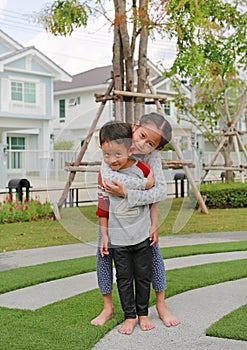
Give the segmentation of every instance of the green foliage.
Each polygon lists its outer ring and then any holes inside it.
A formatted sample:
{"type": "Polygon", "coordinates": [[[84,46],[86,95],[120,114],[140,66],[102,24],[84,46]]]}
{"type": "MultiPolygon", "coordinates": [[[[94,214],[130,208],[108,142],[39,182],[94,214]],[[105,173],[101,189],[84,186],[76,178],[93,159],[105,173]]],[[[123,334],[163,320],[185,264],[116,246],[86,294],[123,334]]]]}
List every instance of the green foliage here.
{"type": "MultiPolygon", "coordinates": [[[[177,38],[178,52],[174,63],[170,71],[165,74],[172,77],[176,73],[183,77],[190,78],[191,86],[195,88],[193,101],[186,96],[176,83],[177,96],[174,101],[175,105],[186,112],[189,117],[183,116],[184,120],[190,122],[198,128],[205,138],[218,147],[220,140],[219,134],[215,132],[215,127],[218,123],[221,129],[226,129],[228,124],[241,116],[245,105],[246,82],[242,73],[247,67],[246,55],[247,51],[247,20],[246,7],[240,7],[242,0],[237,0],[232,3],[218,0],[200,1],[187,0],[187,1],[173,0],[168,2],[167,6],[169,17],[169,31],[171,35],[177,38]]],[[[229,149],[224,146],[224,151],[229,154],[229,149]]]]}
{"type": "Polygon", "coordinates": [[[175,149],[173,145],[169,143],[167,144],[163,147],[162,151],[167,151],[172,150],[170,151],[175,151],[175,149]]]}
{"type": "Polygon", "coordinates": [[[54,145],[54,150],[72,150],[74,144],[73,141],[58,141],[60,142],[55,142],[54,145]]]}
{"type": "Polygon", "coordinates": [[[219,184],[206,184],[200,186],[200,190],[201,194],[207,197],[206,201],[206,205],[210,208],[236,208],[247,207],[247,183],[223,183],[219,184]]]}
{"type": "Polygon", "coordinates": [[[55,0],[52,4],[48,4],[44,10],[41,13],[39,17],[40,22],[44,23],[46,25],[46,29],[55,35],[61,35],[66,36],[67,34],[71,35],[74,29],[83,26],[85,27],[87,24],[88,17],[91,12],[90,7],[85,0],[83,4],[77,0],[55,0]]]}
{"type": "Polygon", "coordinates": [[[52,209],[50,203],[46,202],[42,203],[38,200],[30,199],[29,201],[25,200],[21,203],[18,199],[14,200],[9,196],[5,196],[7,197],[0,203],[0,224],[7,223],[34,221],[50,217],[52,213],[52,209]]]}
{"type": "MultiPolygon", "coordinates": [[[[178,54],[173,67],[173,74],[179,72],[187,76],[192,76],[197,79],[209,73],[216,75],[225,75],[235,71],[240,66],[246,69],[246,59],[247,45],[246,41],[247,19],[246,13],[234,4],[230,4],[220,0],[198,1],[187,1],[173,0],[168,2],[167,7],[170,18],[169,28],[172,36],[177,36],[178,50],[178,54]]],[[[242,1],[236,1],[237,5],[242,1]]]]}

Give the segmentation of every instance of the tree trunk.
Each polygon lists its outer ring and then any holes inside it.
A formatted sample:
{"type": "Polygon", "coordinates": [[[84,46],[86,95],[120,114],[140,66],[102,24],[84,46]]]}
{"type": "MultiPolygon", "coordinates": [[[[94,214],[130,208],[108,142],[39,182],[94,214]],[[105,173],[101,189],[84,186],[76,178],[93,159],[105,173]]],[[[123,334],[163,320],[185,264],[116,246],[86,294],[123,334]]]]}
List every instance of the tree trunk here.
{"type": "MultiPolygon", "coordinates": [[[[223,147],[222,152],[221,152],[224,158],[225,167],[231,167],[233,163],[230,157],[230,153],[233,147],[233,142],[232,137],[229,137],[228,141],[229,140],[227,145],[223,147]]],[[[228,182],[233,182],[234,180],[234,174],[233,170],[226,170],[225,173],[225,181],[228,182]]]]}
{"type": "MultiPolygon", "coordinates": [[[[130,45],[130,39],[128,31],[126,13],[126,0],[114,0],[115,9],[117,8],[119,12],[117,13],[117,17],[115,17],[115,21],[118,23],[119,27],[121,46],[122,49],[125,72],[125,91],[134,91],[134,61],[135,39],[130,45]]],[[[134,119],[134,102],[133,98],[129,98],[125,104],[126,106],[126,122],[133,123],[134,119]]]]}
{"type": "MultiPolygon", "coordinates": [[[[147,58],[148,38],[148,34],[146,24],[148,20],[147,5],[148,7],[147,0],[140,0],[140,6],[139,11],[142,18],[142,27],[140,35],[139,47],[138,64],[138,69],[137,73],[138,77],[137,88],[137,92],[145,93],[147,85],[147,58]]],[[[137,98],[136,100],[135,117],[135,121],[139,119],[144,113],[145,99],[141,98],[137,98]]]]}
{"type": "MultiPolygon", "coordinates": [[[[119,16],[119,12],[120,10],[118,5],[118,1],[114,0],[115,14],[114,30],[113,51],[112,63],[113,67],[114,89],[117,89],[122,90],[124,87],[124,73],[123,56],[120,31],[119,24],[116,20],[119,16]]],[[[123,105],[122,101],[119,100],[114,102],[115,112],[115,120],[122,121],[123,121],[123,105]]]]}

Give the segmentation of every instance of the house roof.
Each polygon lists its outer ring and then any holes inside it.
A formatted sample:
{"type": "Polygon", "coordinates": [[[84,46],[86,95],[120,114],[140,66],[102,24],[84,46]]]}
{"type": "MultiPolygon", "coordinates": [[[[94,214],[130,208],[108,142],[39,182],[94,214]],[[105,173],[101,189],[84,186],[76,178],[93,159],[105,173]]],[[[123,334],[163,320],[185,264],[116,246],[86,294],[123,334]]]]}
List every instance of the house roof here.
{"type": "Polygon", "coordinates": [[[12,45],[12,50],[0,56],[0,71],[3,71],[5,65],[23,57],[30,55],[36,58],[39,62],[41,64],[46,67],[55,80],[71,81],[72,77],[63,69],[45,55],[43,53],[33,46],[28,47],[24,47],[20,45],[0,29],[0,39],[12,45]]]}
{"type": "Polygon", "coordinates": [[[68,90],[73,89],[85,87],[98,85],[107,83],[111,78],[112,65],[107,65],[109,66],[99,67],[74,75],[72,78],[72,81],[68,83],[69,82],[56,82],[54,85],[54,91],[56,92],[64,90],[68,90]]]}
{"type": "Polygon", "coordinates": [[[9,46],[14,50],[19,49],[24,47],[22,45],[12,38],[2,30],[0,28],[0,39],[2,40],[9,46]]]}
{"type": "MultiPolygon", "coordinates": [[[[96,86],[108,83],[111,78],[111,73],[113,69],[112,64],[107,66],[99,67],[74,75],[71,82],[54,82],[54,92],[57,93],[66,91],[67,92],[77,89],[86,88],[92,86],[96,86]]],[[[163,83],[170,79],[162,76],[162,72],[148,59],[148,64],[153,71],[155,75],[151,80],[152,85],[158,87],[162,86],[163,83]]]]}

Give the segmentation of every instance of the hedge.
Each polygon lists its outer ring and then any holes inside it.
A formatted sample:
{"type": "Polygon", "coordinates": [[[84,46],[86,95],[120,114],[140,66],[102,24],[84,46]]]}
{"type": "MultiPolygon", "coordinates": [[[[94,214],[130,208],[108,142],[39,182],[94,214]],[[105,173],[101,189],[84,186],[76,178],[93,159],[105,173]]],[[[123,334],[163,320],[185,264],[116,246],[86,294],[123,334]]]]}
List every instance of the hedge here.
{"type": "Polygon", "coordinates": [[[200,187],[200,191],[202,196],[206,196],[206,202],[207,207],[212,208],[234,208],[247,207],[247,183],[233,182],[235,183],[223,183],[201,184],[200,187]]]}

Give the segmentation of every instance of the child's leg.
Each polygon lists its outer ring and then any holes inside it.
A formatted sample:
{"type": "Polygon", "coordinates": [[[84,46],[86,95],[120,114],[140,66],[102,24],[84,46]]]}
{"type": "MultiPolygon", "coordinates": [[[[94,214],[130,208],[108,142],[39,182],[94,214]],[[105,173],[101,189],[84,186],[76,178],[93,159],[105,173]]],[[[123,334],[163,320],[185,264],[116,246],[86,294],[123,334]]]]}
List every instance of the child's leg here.
{"type": "Polygon", "coordinates": [[[147,240],[135,246],[133,253],[135,286],[136,300],[136,311],[138,316],[138,320],[140,327],[143,331],[147,331],[154,328],[154,324],[149,320],[148,315],[148,309],[150,293],[150,288],[152,273],[151,269],[152,263],[152,249],[150,246],[150,242],[151,241],[147,240]]]}
{"type": "Polygon", "coordinates": [[[114,256],[114,260],[116,269],[116,274],[118,290],[122,308],[124,312],[125,320],[118,330],[120,333],[128,335],[132,333],[136,323],[136,312],[135,307],[134,288],[133,284],[134,270],[132,258],[132,246],[124,246],[122,247],[115,248],[113,252],[114,256]]]}
{"type": "MultiPolygon", "coordinates": [[[[102,257],[100,253],[100,249],[98,247],[96,257],[98,285],[103,298],[103,304],[104,304],[102,312],[95,318],[91,322],[92,325],[100,326],[104,324],[106,321],[112,317],[114,308],[113,306],[112,299],[113,274],[112,264],[113,258],[112,248],[109,249],[109,254],[102,257]]],[[[101,239],[100,230],[98,230],[99,243],[101,239]]]]}
{"type": "Polygon", "coordinates": [[[165,269],[163,259],[158,244],[157,244],[152,247],[152,284],[156,294],[156,308],[160,318],[167,327],[174,326],[178,325],[180,323],[176,316],[171,313],[168,308],[166,304],[165,299],[166,280],[165,269]]]}

